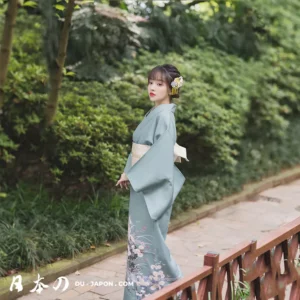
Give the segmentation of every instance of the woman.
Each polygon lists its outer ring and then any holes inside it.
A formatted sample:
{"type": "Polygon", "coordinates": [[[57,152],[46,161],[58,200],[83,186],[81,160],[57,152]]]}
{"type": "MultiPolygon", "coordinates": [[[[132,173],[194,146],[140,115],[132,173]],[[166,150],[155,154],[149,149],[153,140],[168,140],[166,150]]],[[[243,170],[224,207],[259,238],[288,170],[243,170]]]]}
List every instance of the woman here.
{"type": "Polygon", "coordinates": [[[184,184],[185,178],[175,165],[174,160],[180,162],[183,156],[187,161],[185,148],[175,143],[177,137],[174,113],[176,109],[176,104],[172,103],[172,98],[179,98],[179,89],[182,85],[183,81],[177,68],[172,65],[167,64],[153,68],[148,75],[148,91],[150,100],[156,104],[145,116],[134,132],[132,150],[128,157],[124,172],[116,185],[127,188],[130,182],[130,197],[128,231],[128,257],[126,275],[127,287],[125,288],[123,300],[140,300],[182,277],[182,272],[174,260],[165,242],[173,204],[176,197],[184,184]]]}

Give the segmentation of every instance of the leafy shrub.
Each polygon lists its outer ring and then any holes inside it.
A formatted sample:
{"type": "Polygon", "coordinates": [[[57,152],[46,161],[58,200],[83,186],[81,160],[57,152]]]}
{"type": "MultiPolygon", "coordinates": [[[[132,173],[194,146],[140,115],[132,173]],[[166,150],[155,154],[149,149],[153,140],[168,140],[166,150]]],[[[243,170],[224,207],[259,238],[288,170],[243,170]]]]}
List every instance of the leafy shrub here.
{"type": "Polygon", "coordinates": [[[128,153],[126,144],[129,138],[128,129],[122,117],[117,111],[117,107],[110,108],[100,101],[98,97],[93,98],[88,96],[79,95],[75,92],[80,90],[80,84],[67,92],[61,97],[60,105],[55,124],[51,127],[46,135],[47,146],[46,157],[47,162],[50,163],[51,171],[57,182],[64,177],[63,185],[75,185],[79,182],[101,183],[103,185],[116,179],[120,174],[120,167],[128,153]],[[50,146],[55,144],[55,148],[50,146]]]}
{"type": "Polygon", "coordinates": [[[174,204],[172,215],[172,219],[182,212],[188,209],[197,208],[204,204],[221,199],[223,197],[239,192],[243,189],[243,185],[254,181],[258,181],[266,177],[274,175],[282,170],[300,164],[300,140],[299,136],[300,128],[300,123],[299,118],[291,118],[286,134],[282,140],[265,143],[265,141],[254,141],[248,138],[243,139],[238,157],[238,162],[233,173],[219,170],[213,174],[200,174],[188,175],[185,183],[174,204]]]}
{"type": "Polygon", "coordinates": [[[140,36],[140,38],[143,48],[152,52],[159,51],[163,53],[166,53],[170,51],[175,51],[182,54],[183,52],[183,45],[195,46],[203,32],[203,23],[198,14],[187,9],[187,7],[179,2],[176,3],[170,2],[169,9],[171,12],[169,16],[162,8],[158,7],[153,8],[148,21],[144,23],[140,22],[139,26],[144,29],[144,34],[140,36]]]}
{"type": "MultiPolygon", "coordinates": [[[[128,196],[124,197],[121,193],[109,193],[123,169],[131,144],[131,134],[151,106],[147,93],[147,72],[156,65],[169,62],[177,65],[185,80],[180,99],[176,99],[177,109],[176,114],[178,134],[178,143],[187,147],[190,162],[179,166],[188,179],[175,202],[172,217],[189,208],[195,208],[241,190],[244,183],[261,178],[300,163],[299,85],[299,21],[295,12],[299,5],[295,0],[280,1],[281,6],[263,8],[263,26],[247,18],[240,28],[237,24],[243,23],[242,15],[235,15],[235,20],[225,13],[224,22],[234,22],[226,27],[232,29],[236,36],[229,32],[220,41],[226,51],[240,55],[244,45],[236,40],[244,37],[239,36],[248,25],[254,43],[247,54],[247,61],[213,47],[207,43],[207,36],[197,38],[197,47],[180,46],[181,54],[170,52],[166,54],[141,50],[136,59],[115,62],[119,76],[105,77],[105,83],[64,80],[59,100],[59,108],[54,125],[46,130],[43,126],[43,111],[47,96],[47,79],[46,64],[41,53],[41,18],[21,13],[18,20],[7,84],[5,88],[6,97],[0,127],[0,175],[4,181],[16,183],[25,178],[28,183],[31,177],[49,188],[50,194],[43,189],[34,189],[32,184],[0,191],[0,274],[4,274],[10,268],[32,268],[55,260],[59,257],[69,257],[88,250],[92,244],[99,245],[107,240],[118,240],[126,235],[128,208],[128,196]],[[61,191],[75,195],[71,200],[61,196],[61,191]],[[94,186],[103,189],[90,196],[94,186]],[[257,37],[256,32],[257,28],[265,30],[257,37]],[[258,40],[262,47],[255,48],[258,40]],[[14,246],[18,249],[11,255],[14,246]],[[259,56],[254,55],[258,50],[259,56]]],[[[162,36],[172,30],[166,22],[167,14],[162,16],[162,36]]],[[[255,13],[265,6],[264,2],[257,0],[253,2],[255,13]]],[[[166,39],[167,46],[163,51],[177,48],[173,40],[166,39]]],[[[194,40],[187,35],[185,43],[192,45],[194,40]]],[[[169,18],[173,18],[177,8],[173,7],[169,18]]],[[[184,30],[183,24],[173,24],[177,28],[184,30]]],[[[245,0],[244,5],[251,9],[252,4],[245,0]]],[[[197,20],[191,25],[200,26],[202,21],[197,20]]],[[[98,74],[97,65],[90,74],[98,74]]],[[[93,57],[97,59],[101,56],[96,52],[93,57]]],[[[153,50],[160,45],[153,43],[153,50]]],[[[79,59],[85,56],[80,52],[79,59]]]]}
{"type": "Polygon", "coordinates": [[[134,56],[136,49],[141,46],[138,38],[141,34],[141,31],[134,22],[130,21],[125,11],[124,11],[101,4],[84,8],[74,12],[72,20],[72,27],[70,33],[70,39],[68,47],[67,64],[76,74],[76,80],[96,80],[104,82],[108,79],[118,74],[117,69],[117,62],[125,57],[129,58],[134,56]]]}
{"type": "Polygon", "coordinates": [[[250,89],[255,85],[255,80],[247,75],[251,72],[255,74],[254,70],[242,60],[234,56],[228,56],[221,52],[208,47],[203,49],[196,47],[192,49],[186,47],[183,56],[171,53],[166,56],[158,52],[154,54],[145,52],[134,61],[130,61],[123,65],[122,71],[127,73],[144,74],[155,65],[170,62],[174,63],[184,76],[185,83],[180,98],[177,102],[178,106],[176,115],[179,139],[183,144],[190,140],[194,142],[187,144],[191,159],[195,161],[194,168],[200,164],[201,169],[213,166],[228,168],[233,168],[236,163],[235,157],[238,153],[239,142],[245,131],[244,127],[250,103],[250,89]],[[196,158],[200,155],[202,157],[201,162],[196,158]]]}
{"type": "Polygon", "coordinates": [[[20,183],[14,191],[8,190],[6,198],[1,199],[0,221],[0,275],[4,275],[9,269],[25,269],[30,270],[55,261],[62,257],[73,258],[80,252],[91,251],[92,246],[98,247],[108,241],[120,240],[125,237],[127,226],[128,200],[124,197],[100,190],[96,192],[86,201],[63,198],[59,200],[51,198],[44,188],[38,186],[20,183]]]}
{"type": "Polygon", "coordinates": [[[4,166],[3,162],[8,163],[13,163],[18,149],[21,153],[26,148],[34,148],[39,136],[39,124],[42,119],[43,102],[46,100],[45,87],[47,76],[45,68],[42,64],[43,61],[39,52],[41,46],[39,43],[41,31],[40,21],[39,17],[27,15],[24,11],[20,10],[17,23],[16,31],[14,35],[12,56],[10,60],[6,84],[4,88],[5,98],[0,121],[0,157],[0,163],[4,166]]]}
{"type": "Polygon", "coordinates": [[[300,66],[298,56],[280,47],[281,48],[269,48],[266,53],[256,65],[259,70],[257,80],[259,83],[252,93],[251,98],[251,107],[248,118],[248,130],[247,135],[251,135],[254,139],[281,140],[286,135],[290,117],[299,116],[300,111],[299,88],[299,68],[300,66]]]}

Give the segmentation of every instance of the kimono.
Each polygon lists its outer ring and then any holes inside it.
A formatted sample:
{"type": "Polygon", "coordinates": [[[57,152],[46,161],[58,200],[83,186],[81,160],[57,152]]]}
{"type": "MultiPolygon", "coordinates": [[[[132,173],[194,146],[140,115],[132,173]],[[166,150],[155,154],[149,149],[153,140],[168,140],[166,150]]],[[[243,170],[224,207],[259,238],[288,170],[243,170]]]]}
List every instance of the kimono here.
{"type": "Polygon", "coordinates": [[[174,163],[174,146],[177,138],[174,113],[176,109],[176,103],[158,105],[152,111],[148,112],[133,134],[133,143],[152,146],[137,162],[132,165],[132,152],[129,154],[124,171],[130,183],[130,194],[128,228],[127,266],[126,271],[126,284],[123,300],[140,300],[184,276],[171,254],[165,242],[173,204],[176,197],[185,182],[185,178],[174,163]]]}

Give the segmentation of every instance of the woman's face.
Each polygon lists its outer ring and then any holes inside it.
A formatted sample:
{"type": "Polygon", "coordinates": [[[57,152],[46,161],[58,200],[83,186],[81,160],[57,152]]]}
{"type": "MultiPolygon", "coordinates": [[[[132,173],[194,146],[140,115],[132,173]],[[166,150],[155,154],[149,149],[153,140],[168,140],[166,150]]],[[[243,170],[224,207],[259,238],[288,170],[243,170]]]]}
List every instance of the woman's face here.
{"type": "Polygon", "coordinates": [[[154,102],[158,101],[158,104],[165,103],[169,103],[169,89],[167,83],[161,80],[155,80],[150,79],[148,83],[148,94],[150,98],[151,101],[154,102]]]}

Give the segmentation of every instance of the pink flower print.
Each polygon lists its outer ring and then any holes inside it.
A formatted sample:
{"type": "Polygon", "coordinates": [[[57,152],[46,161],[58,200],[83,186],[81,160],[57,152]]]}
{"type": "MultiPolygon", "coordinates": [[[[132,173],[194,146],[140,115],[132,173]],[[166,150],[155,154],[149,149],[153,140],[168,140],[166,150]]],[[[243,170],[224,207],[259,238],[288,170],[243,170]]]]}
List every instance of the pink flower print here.
{"type": "Polygon", "coordinates": [[[132,251],[136,254],[137,254],[138,257],[143,257],[143,254],[140,249],[137,248],[132,251]]]}
{"type": "Polygon", "coordinates": [[[161,269],[161,265],[151,265],[151,269],[154,270],[160,270],[161,269]]]}
{"type": "Polygon", "coordinates": [[[153,271],[153,278],[155,281],[159,281],[164,278],[165,278],[165,276],[163,272],[163,271],[156,272],[158,271],[153,271]]]}
{"type": "Polygon", "coordinates": [[[140,286],[148,286],[151,284],[145,280],[142,276],[137,276],[137,285],[140,286]]]}
{"type": "Polygon", "coordinates": [[[154,284],[149,288],[154,291],[159,289],[163,288],[163,285],[160,285],[159,282],[154,282],[156,283],[152,283],[154,284]]]}
{"type": "Polygon", "coordinates": [[[160,269],[162,267],[159,265],[151,265],[151,268],[156,271],[153,271],[152,273],[153,274],[149,276],[149,278],[152,282],[152,287],[151,285],[150,289],[153,290],[161,289],[165,284],[166,283],[164,279],[165,277],[165,275],[162,270],[158,271],[157,272],[156,269],[160,269]]]}

